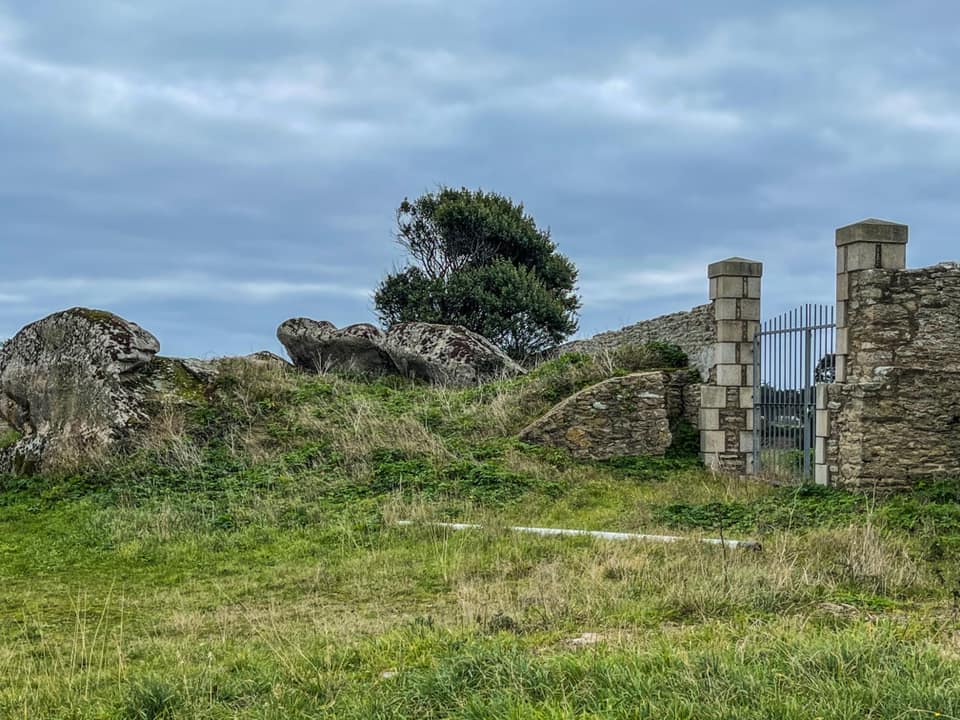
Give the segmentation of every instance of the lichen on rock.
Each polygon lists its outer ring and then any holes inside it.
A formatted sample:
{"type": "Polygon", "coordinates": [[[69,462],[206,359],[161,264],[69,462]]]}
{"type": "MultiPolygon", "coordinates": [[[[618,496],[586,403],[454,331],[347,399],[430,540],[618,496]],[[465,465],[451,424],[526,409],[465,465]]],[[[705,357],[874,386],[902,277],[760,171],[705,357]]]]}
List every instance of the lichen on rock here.
{"type": "Polygon", "coordinates": [[[74,467],[88,462],[126,441],[148,422],[163,402],[203,403],[207,389],[218,373],[216,361],[157,357],[159,343],[153,335],[136,324],[107,311],[74,307],[29,324],[0,349],[0,470],[22,474],[74,467]]]}
{"type": "Polygon", "coordinates": [[[498,378],[523,374],[524,370],[505,353],[486,338],[459,325],[447,325],[417,322],[395,324],[387,332],[382,345],[401,374],[439,384],[466,386],[498,378]]]}
{"type": "Polygon", "coordinates": [[[397,374],[438,384],[464,386],[501,377],[520,374],[525,371],[500,349],[484,337],[461,326],[414,322],[395,324],[385,334],[370,324],[355,324],[338,330],[332,323],[304,318],[293,318],[279,325],[277,336],[298,368],[311,372],[346,371],[371,376],[397,374]]]}
{"type": "Polygon", "coordinates": [[[136,379],[137,372],[151,361],[160,348],[154,336],[139,326],[109,312],[84,308],[74,308],[53,314],[25,327],[0,349],[0,417],[24,436],[5,452],[9,462],[20,467],[50,467],[95,454],[115,441],[121,431],[145,419],[136,379]]]}
{"type": "Polygon", "coordinates": [[[376,327],[363,323],[339,329],[330,322],[313,320],[308,318],[293,318],[282,323],[277,330],[277,338],[285,348],[296,366],[311,372],[320,372],[333,370],[352,372],[369,375],[379,375],[393,373],[397,370],[382,347],[383,333],[376,327]]]}

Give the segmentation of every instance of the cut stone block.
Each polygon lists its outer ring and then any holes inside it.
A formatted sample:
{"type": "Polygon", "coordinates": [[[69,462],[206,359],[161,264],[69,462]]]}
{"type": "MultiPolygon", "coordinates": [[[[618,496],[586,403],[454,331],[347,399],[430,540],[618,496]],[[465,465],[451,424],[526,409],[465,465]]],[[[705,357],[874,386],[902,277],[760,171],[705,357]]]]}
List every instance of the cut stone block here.
{"type": "Polygon", "coordinates": [[[744,298],[739,301],[740,310],[739,315],[739,319],[758,321],[762,320],[761,319],[760,311],[761,312],[760,300],[755,298],[744,298]]]}
{"type": "Polygon", "coordinates": [[[852,224],[838,228],[835,233],[836,245],[838,247],[855,243],[879,243],[906,244],[908,240],[908,226],[890,221],[869,218],[852,224]]]}
{"type": "Polygon", "coordinates": [[[747,340],[746,331],[746,322],[739,320],[719,320],[717,323],[717,339],[719,343],[730,342],[741,342],[747,340]]]}
{"type": "Polygon", "coordinates": [[[816,484],[825,486],[829,484],[830,473],[827,465],[817,465],[815,468],[815,482],[816,484]]]}
{"type": "Polygon", "coordinates": [[[726,388],[709,385],[701,385],[701,407],[706,408],[726,408],[726,388]]]}
{"type": "Polygon", "coordinates": [[[701,408],[699,415],[699,424],[701,432],[708,431],[715,431],[720,429],[719,416],[719,409],[713,408],[701,408]]]}
{"type": "Polygon", "coordinates": [[[738,300],[734,298],[719,298],[714,302],[715,316],[716,320],[734,320],[739,319],[738,300]]]}
{"type": "Polygon", "coordinates": [[[705,453],[722,453],[726,452],[726,433],[723,431],[705,431],[701,433],[701,450],[705,453]]]}
{"type": "Polygon", "coordinates": [[[721,276],[716,278],[717,284],[717,298],[741,298],[747,296],[746,289],[747,287],[742,277],[726,276],[721,276]]]}
{"type": "Polygon", "coordinates": [[[733,364],[729,365],[716,365],[716,382],[718,386],[727,387],[739,387],[743,385],[744,366],[739,364],[733,364]]]}
{"type": "Polygon", "coordinates": [[[713,263],[708,266],[708,278],[727,276],[748,277],[758,277],[762,276],[763,264],[760,262],[739,257],[733,257],[713,263]]]}
{"type": "Polygon", "coordinates": [[[715,344],[715,350],[714,361],[718,364],[739,364],[737,349],[737,343],[733,342],[723,342],[715,344]]]}

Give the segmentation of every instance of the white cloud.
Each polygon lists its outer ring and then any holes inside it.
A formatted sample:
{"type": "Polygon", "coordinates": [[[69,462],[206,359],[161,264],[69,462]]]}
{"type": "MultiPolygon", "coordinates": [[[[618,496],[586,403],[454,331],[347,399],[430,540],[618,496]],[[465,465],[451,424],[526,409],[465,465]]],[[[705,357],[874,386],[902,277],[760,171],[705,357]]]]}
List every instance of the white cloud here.
{"type": "Polygon", "coordinates": [[[904,90],[887,92],[875,102],[873,111],[876,116],[891,124],[919,131],[929,131],[957,136],[960,132],[960,103],[955,95],[949,96],[939,93],[935,94],[904,90]]]}
{"type": "Polygon", "coordinates": [[[0,285],[0,302],[5,297],[16,298],[10,302],[47,302],[51,299],[61,299],[69,304],[92,305],[104,305],[139,299],[162,300],[207,300],[223,302],[261,303],[292,296],[328,296],[355,299],[369,298],[371,289],[334,282],[297,282],[269,279],[238,280],[198,273],[182,273],[169,275],[126,278],[66,277],[62,278],[48,277],[29,278],[0,285]]]}
{"type": "Polygon", "coordinates": [[[679,126],[708,131],[726,132],[738,130],[743,123],[737,111],[719,106],[716,99],[700,93],[687,93],[644,87],[637,79],[621,75],[613,75],[605,78],[561,78],[539,88],[537,101],[545,109],[568,114],[587,115],[597,118],[606,117],[626,124],[657,125],[667,128],[679,126]]]}
{"type": "Polygon", "coordinates": [[[671,266],[623,270],[612,272],[594,268],[584,271],[580,287],[581,294],[587,306],[607,306],[617,303],[675,296],[702,294],[706,296],[707,287],[706,272],[706,262],[699,262],[670,267],[671,266]]]}

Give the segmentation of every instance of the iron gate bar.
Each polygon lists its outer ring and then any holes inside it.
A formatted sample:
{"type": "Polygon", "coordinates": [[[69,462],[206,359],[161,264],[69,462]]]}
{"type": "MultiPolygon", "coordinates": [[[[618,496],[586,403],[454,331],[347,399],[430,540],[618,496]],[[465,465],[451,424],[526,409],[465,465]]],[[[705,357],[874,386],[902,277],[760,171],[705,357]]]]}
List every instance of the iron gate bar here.
{"type": "MultiPolygon", "coordinates": [[[[783,330],[777,330],[765,331],[762,333],[766,336],[771,336],[781,334],[796,333],[796,328],[788,328],[783,330]]],[[[835,324],[817,324],[804,329],[810,330],[829,329],[831,330],[835,328],[835,324]]]]}
{"type": "Polygon", "coordinates": [[[755,471],[765,470],[774,475],[786,475],[793,479],[811,479],[813,472],[813,454],[816,435],[815,383],[833,380],[835,329],[833,306],[805,304],[764,322],[753,339],[753,386],[754,398],[752,451],[755,471]]]}

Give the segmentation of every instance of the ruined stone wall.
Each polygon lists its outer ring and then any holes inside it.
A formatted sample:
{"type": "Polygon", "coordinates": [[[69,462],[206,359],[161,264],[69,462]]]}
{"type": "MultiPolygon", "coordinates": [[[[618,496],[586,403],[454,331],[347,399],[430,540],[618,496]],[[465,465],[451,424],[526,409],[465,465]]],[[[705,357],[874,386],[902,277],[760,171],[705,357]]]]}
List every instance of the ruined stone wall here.
{"type": "Polygon", "coordinates": [[[664,429],[667,416],[684,420],[699,433],[701,459],[711,469],[738,475],[752,474],[753,404],[753,338],[760,325],[762,263],[738,256],[712,263],[707,268],[710,303],[638,323],[585,340],[571,342],[554,350],[552,354],[567,352],[595,353],[632,344],[642,345],[654,341],[675,343],[685,352],[702,383],[687,382],[678,394],[649,388],[652,378],[611,380],[570,399],[523,432],[524,440],[562,446],[579,457],[598,457],[597,453],[626,454],[663,454],[665,441],[672,441],[664,429]],[[595,406],[593,393],[612,393],[618,400],[612,404],[602,399],[595,406]],[[667,408],[655,396],[667,393],[667,408]],[[626,417],[628,425],[621,427],[618,422],[626,417]]]}
{"type": "Polygon", "coordinates": [[[847,299],[846,381],[823,389],[828,417],[822,440],[830,484],[860,488],[894,489],[909,487],[919,479],[960,476],[960,264],[946,263],[921,269],[903,270],[872,269],[850,274],[847,299]]]}
{"type": "Polygon", "coordinates": [[[716,328],[712,303],[694,307],[688,311],[674,313],[639,322],[616,331],[608,331],[584,340],[573,341],[559,347],[556,352],[577,352],[594,353],[601,349],[612,350],[623,345],[642,344],[655,341],[676,343],[687,355],[691,366],[700,371],[702,379],[708,379],[713,365],[713,348],[717,341],[716,328]]]}
{"type": "Polygon", "coordinates": [[[524,442],[561,448],[582,459],[607,459],[621,456],[642,455],[663,456],[674,443],[672,428],[677,420],[686,420],[695,428],[699,413],[699,386],[695,373],[689,370],[649,371],[609,379],[587,388],[564,400],[521,432],[520,437],[524,442]]]}

